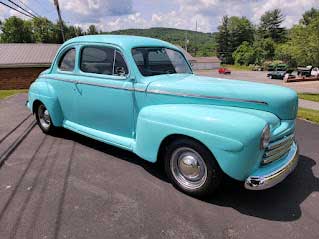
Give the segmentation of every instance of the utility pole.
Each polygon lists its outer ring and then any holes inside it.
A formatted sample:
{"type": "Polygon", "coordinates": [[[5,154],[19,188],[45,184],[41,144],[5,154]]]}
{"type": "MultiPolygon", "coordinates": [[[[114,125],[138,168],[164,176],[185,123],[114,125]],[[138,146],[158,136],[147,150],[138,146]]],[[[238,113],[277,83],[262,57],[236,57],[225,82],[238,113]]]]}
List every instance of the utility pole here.
{"type": "Polygon", "coordinates": [[[185,32],[185,48],[186,52],[188,49],[188,45],[189,41],[187,37],[187,29],[185,32]]]}
{"type": "Polygon", "coordinates": [[[60,11],[59,4],[58,0],[54,0],[54,4],[56,7],[59,19],[61,31],[62,38],[63,42],[65,42],[65,38],[64,33],[63,23],[60,11]]]}
{"type": "Polygon", "coordinates": [[[196,19],[196,25],[195,30],[197,33],[198,23],[197,25],[197,21],[196,19]]]}

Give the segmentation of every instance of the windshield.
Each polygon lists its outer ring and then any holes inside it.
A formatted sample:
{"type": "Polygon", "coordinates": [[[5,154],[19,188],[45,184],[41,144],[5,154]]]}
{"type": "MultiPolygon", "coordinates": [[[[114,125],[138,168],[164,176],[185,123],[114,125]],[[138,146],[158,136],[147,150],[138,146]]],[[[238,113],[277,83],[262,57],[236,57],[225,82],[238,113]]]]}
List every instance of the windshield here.
{"type": "Polygon", "coordinates": [[[165,74],[183,73],[190,74],[192,73],[191,69],[188,64],[184,56],[179,52],[171,49],[160,47],[143,47],[137,48],[132,49],[132,54],[136,64],[140,72],[144,76],[151,76],[165,74]]]}

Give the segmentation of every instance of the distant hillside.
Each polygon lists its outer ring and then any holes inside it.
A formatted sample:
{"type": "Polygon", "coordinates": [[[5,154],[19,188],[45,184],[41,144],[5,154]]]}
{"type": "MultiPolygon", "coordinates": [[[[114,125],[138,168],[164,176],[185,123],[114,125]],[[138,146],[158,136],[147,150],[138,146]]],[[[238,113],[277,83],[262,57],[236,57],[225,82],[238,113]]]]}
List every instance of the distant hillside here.
{"type": "Polygon", "coordinates": [[[179,45],[185,48],[185,42],[186,36],[189,41],[188,46],[188,51],[194,56],[212,56],[216,55],[216,33],[205,33],[193,31],[176,29],[172,28],[152,28],[148,29],[131,29],[121,30],[110,32],[104,33],[107,34],[132,35],[143,36],[161,39],[169,42],[176,45],[179,45]]]}

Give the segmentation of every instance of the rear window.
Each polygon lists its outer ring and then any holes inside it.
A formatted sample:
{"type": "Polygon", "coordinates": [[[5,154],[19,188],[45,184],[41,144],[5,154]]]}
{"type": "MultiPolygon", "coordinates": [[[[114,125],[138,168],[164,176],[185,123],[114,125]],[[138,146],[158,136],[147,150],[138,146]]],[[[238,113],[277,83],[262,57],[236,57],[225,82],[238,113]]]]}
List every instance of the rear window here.
{"type": "Polygon", "coordinates": [[[60,60],[59,65],[58,63],[58,68],[62,71],[73,71],[75,66],[75,58],[76,52],[74,48],[72,48],[64,53],[60,60]]]}

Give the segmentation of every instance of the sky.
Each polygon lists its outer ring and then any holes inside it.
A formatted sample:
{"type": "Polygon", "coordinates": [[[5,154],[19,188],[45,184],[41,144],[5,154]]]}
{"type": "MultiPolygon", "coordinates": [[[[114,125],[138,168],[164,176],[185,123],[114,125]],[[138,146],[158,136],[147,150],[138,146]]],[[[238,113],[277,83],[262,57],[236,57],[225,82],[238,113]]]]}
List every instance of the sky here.
{"type": "MultiPolygon", "coordinates": [[[[68,24],[78,25],[85,29],[91,24],[95,24],[99,30],[108,31],[131,28],[169,27],[182,29],[195,30],[197,21],[197,30],[204,32],[215,32],[224,15],[233,16],[245,16],[255,24],[258,24],[261,15],[265,12],[276,8],[280,8],[285,16],[284,27],[290,27],[298,22],[304,12],[312,7],[319,8],[319,0],[59,0],[63,20],[68,24]]],[[[38,14],[46,17],[52,21],[57,21],[57,13],[53,4],[53,0],[11,0],[22,6],[21,2],[23,2],[38,14]]],[[[1,5],[0,6],[0,20],[13,15],[19,16],[23,18],[27,18],[20,14],[1,5]]],[[[0,0],[5,3],[10,4],[8,0],[0,0]]]]}

